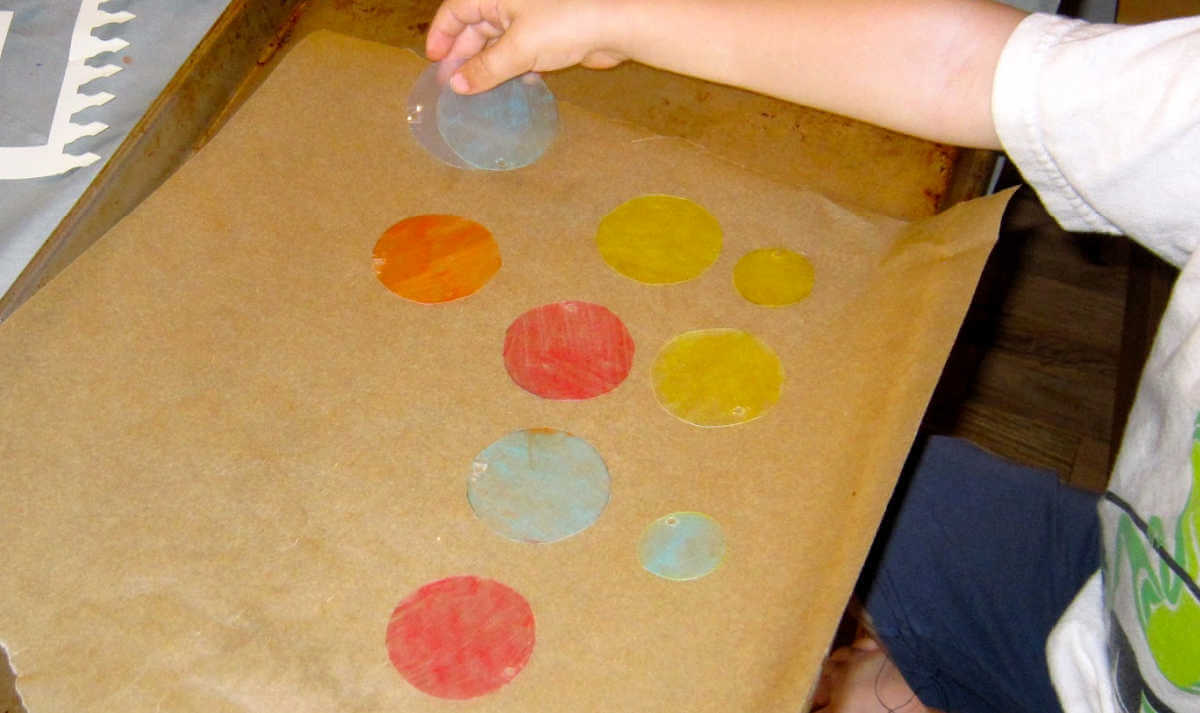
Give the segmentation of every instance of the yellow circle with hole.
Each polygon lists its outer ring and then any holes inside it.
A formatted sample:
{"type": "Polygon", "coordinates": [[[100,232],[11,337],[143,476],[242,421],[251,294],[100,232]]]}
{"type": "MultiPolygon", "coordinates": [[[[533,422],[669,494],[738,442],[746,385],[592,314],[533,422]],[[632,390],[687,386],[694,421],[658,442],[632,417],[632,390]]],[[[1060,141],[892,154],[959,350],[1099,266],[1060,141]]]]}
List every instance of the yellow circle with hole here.
{"type": "Polygon", "coordinates": [[[753,303],[766,306],[783,306],[793,304],[807,297],[813,289],[815,274],[811,262],[802,255],[784,248],[772,248],[753,251],[743,256],[734,267],[734,286],[744,298],[753,303]]]}
{"type": "Polygon", "coordinates": [[[690,200],[669,195],[644,195],[625,202],[602,219],[597,232],[596,241],[601,257],[616,271],[632,279],[648,284],[669,284],[682,282],[697,277],[716,261],[722,247],[722,230],[717,220],[702,207],[690,200]]]}
{"type": "Polygon", "coordinates": [[[735,329],[710,329],[692,331],[676,336],[658,354],[652,369],[652,381],[658,401],[669,413],[690,424],[705,427],[720,427],[745,423],[761,417],[780,397],[784,374],[780,360],[772,349],[748,332],[735,329]]]}

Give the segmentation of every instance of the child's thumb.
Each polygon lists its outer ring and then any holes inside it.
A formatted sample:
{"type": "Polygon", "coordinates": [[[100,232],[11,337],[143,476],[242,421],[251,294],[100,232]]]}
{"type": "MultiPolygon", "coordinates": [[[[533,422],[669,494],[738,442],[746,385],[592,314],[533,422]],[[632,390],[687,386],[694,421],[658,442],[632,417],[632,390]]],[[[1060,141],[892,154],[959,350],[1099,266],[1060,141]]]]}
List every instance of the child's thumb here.
{"type": "Polygon", "coordinates": [[[451,79],[451,86],[457,93],[474,94],[486,91],[528,70],[532,63],[518,56],[511,42],[506,42],[507,37],[501,37],[498,41],[467,61],[451,79]]]}

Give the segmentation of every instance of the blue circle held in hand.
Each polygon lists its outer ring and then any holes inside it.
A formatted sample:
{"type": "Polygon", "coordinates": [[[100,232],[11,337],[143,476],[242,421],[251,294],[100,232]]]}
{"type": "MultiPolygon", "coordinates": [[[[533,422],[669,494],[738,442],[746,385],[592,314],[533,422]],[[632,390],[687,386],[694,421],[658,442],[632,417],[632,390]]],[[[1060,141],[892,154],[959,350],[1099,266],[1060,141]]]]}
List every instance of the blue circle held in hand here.
{"type": "Polygon", "coordinates": [[[438,103],[437,118],[439,133],[457,155],[474,167],[486,170],[511,170],[531,164],[539,159],[552,142],[557,132],[558,120],[555,98],[540,76],[531,73],[510,80],[488,91],[475,95],[460,95],[447,88],[443,90],[438,103]]]}

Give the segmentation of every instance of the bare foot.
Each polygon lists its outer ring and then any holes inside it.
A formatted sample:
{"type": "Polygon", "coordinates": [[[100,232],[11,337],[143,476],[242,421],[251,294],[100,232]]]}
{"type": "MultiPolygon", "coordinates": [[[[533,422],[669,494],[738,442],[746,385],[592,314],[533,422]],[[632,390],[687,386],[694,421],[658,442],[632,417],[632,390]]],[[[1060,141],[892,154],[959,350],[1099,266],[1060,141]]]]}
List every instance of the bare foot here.
{"type": "Polygon", "coordinates": [[[858,638],[851,646],[834,650],[825,662],[813,701],[812,713],[935,713],[921,703],[878,643],[868,637],[858,638]]]}

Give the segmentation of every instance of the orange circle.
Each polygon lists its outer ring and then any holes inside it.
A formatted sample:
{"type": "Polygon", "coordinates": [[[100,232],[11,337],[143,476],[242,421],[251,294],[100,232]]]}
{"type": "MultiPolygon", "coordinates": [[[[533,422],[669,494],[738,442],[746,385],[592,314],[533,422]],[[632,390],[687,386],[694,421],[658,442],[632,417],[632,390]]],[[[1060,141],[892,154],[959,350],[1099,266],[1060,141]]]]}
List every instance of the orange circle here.
{"type": "Polygon", "coordinates": [[[390,227],[376,243],[373,254],[373,263],[378,278],[388,289],[404,298],[422,303],[441,303],[467,296],[479,290],[499,269],[501,262],[498,245],[489,231],[478,223],[458,216],[442,215],[420,215],[407,218],[390,227]]]}

